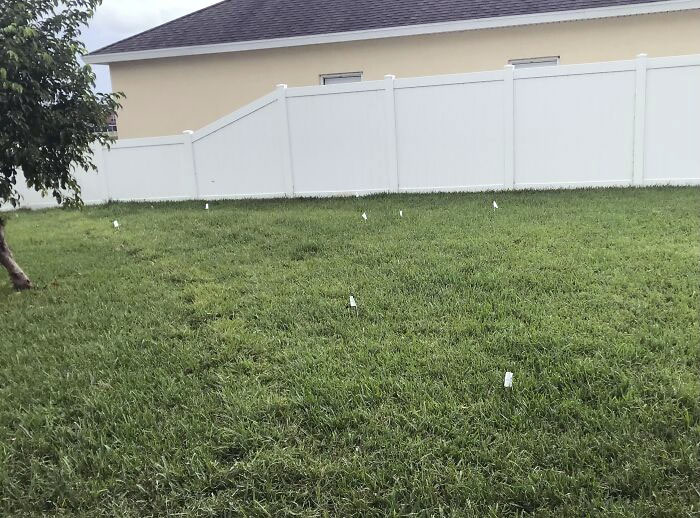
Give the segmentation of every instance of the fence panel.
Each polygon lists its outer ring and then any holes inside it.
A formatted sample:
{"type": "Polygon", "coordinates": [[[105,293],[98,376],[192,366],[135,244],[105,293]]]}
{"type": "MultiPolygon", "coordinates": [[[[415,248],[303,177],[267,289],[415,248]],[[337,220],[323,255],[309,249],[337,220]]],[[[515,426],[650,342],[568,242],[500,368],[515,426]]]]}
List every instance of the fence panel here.
{"type": "MultiPolygon", "coordinates": [[[[87,205],[91,205],[104,203],[109,199],[107,187],[105,182],[106,178],[103,161],[103,151],[100,145],[92,145],[93,161],[100,174],[94,170],[88,171],[81,169],[75,171],[76,176],[81,187],[81,194],[83,202],[87,205]]],[[[57,205],[53,196],[49,194],[45,197],[35,190],[27,188],[25,179],[22,171],[18,171],[17,184],[22,197],[21,207],[38,209],[56,207],[57,205]]],[[[0,211],[7,211],[12,209],[9,205],[0,206],[0,211]]]]}
{"type": "MultiPolygon", "coordinates": [[[[384,107],[384,88],[382,84],[374,90],[354,92],[296,96],[297,89],[290,89],[288,96],[289,124],[292,165],[295,193],[300,196],[379,192],[390,190],[391,181],[388,171],[385,134],[387,122],[384,107]]],[[[340,90],[338,86],[329,86],[324,88],[340,90]]]]}
{"type": "Polygon", "coordinates": [[[104,169],[106,169],[110,199],[118,201],[154,201],[190,199],[194,197],[193,183],[184,159],[184,143],[181,135],[150,139],[139,139],[120,141],[104,154],[104,169]]]}
{"type": "Polygon", "coordinates": [[[202,137],[194,142],[194,161],[200,196],[207,199],[250,197],[278,197],[286,195],[282,169],[281,130],[277,110],[277,101],[272,99],[248,113],[242,113],[240,118],[202,137]]]}
{"type": "Polygon", "coordinates": [[[632,182],[635,102],[635,71],[613,72],[521,78],[515,78],[515,181],[517,187],[549,187],[585,185],[628,185],[632,182]]]}
{"type": "Polygon", "coordinates": [[[685,183],[700,177],[700,66],[687,66],[649,69],[647,79],[647,95],[645,153],[645,183],[651,183],[685,183]]]}
{"type": "Polygon", "coordinates": [[[400,191],[441,191],[498,189],[504,187],[504,139],[503,80],[498,81],[410,87],[401,87],[396,89],[396,107],[399,177],[400,191]]]}

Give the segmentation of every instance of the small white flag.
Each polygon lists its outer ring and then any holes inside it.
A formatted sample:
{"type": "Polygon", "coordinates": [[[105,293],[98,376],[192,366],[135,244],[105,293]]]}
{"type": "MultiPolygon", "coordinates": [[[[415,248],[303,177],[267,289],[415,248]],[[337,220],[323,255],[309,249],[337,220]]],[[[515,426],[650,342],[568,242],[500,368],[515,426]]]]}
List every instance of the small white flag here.
{"type": "Polygon", "coordinates": [[[357,308],[357,304],[355,299],[353,295],[350,295],[349,300],[349,304],[350,308],[357,308]]]}
{"type": "Polygon", "coordinates": [[[513,373],[511,372],[507,372],[505,373],[504,386],[506,388],[512,388],[513,384],[513,373]]]}
{"type": "Polygon", "coordinates": [[[119,222],[116,220],[114,220],[113,225],[114,228],[117,229],[119,228],[119,222]]]}
{"type": "Polygon", "coordinates": [[[207,202],[205,205],[205,210],[209,210],[209,205],[207,202]]]}
{"type": "Polygon", "coordinates": [[[493,209],[495,210],[499,208],[497,202],[495,201],[493,201],[493,209]]]}
{"type": "Polygon", "coordinates": [[[365,211],[362,215],[363,220],[367,221],[368,219],[367,213],[365,211]]]}
{"type": "Polygon", "coordinates": [[[401,209],[399,212],[401,219],[403,216],[403,212],[401,209]]]}

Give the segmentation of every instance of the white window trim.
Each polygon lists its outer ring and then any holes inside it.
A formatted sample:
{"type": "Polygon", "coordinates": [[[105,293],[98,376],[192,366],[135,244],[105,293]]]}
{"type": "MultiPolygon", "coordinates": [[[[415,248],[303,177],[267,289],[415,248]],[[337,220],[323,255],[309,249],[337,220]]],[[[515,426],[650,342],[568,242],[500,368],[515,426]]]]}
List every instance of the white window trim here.
{"type": "Polygon", "coordinates": [[[655,2],[553,12],[485,18],[469,20],[363,30],[324,34],[206,45],[92,55],[83,55],[83,61],[88,64],[107,64],[116,62],[221,53],[343,42],[416,35],[452,32],[559,22],[584,20],[700,9],[700,0],[667,0],[655,2]]]}
{"type": "Polygon", "coordinates": [[[512,59],[508,61],[508,64],[513,65],[517,68],[523,68],[541,66],[554,66],[559,65],[560,61],[560,56],[544,56],[542,57],[524,58],[512,59]]]}
{"type": "Polygon", "coordinates": [[[363,72],[352,72],[338,73],[322,74],[318,77],[321,85],[325,85],[325,79],[333,79],[349,77],[358,77],[361,82],[363,79],[363,72]]]}

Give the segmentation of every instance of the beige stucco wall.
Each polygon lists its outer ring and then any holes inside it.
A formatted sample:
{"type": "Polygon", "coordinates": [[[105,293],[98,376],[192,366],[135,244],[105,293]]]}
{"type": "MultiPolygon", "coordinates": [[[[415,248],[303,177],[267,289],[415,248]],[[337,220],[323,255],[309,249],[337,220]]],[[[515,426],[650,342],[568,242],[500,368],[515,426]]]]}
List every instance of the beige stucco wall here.
{"type": "Polygon", "coordinates": [[[700,53],[700,10],[682,12],[461,32],[275,49],[118,63],[110,65],[114,91],[122,91],[127,95],[119,120],[119,137],[126,138],[175,134],[187,129],[195,130],[271,91],[279,82],[294,86],[319,84],[319,74],[362,71],[366,80],[380,79],[390,73],[402,77],[499,69],[510,59],[558,55],[562,64],[629,59],[643,51],[652,56],[663,56],[700,53]]]}

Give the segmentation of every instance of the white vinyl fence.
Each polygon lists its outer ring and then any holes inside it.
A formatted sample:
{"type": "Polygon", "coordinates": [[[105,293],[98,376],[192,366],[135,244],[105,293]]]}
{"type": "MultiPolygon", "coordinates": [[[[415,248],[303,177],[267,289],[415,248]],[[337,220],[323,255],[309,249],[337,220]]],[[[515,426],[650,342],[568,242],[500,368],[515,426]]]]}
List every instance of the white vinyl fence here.
{"type": "MultiPolygon", "coordinates": [[[[110,150],[95,149],[99,175],[79,173],[85,202],[100,203],[109,200],[163,200],[321,196],[393,192],[468,191],[596,186],[700,185],[700,55],[648,59],[642,54],[635,60],[514,70],[511,66],[499,71],[402,79],[387,76],[385,80],[336,85],[287,88],[281,84],[277,90],[200,130],[173,136],[118,141],[110,150]]],[[[37,207],[52,205],[51,201],[26,192],[24,206],[37,207]]]]}

